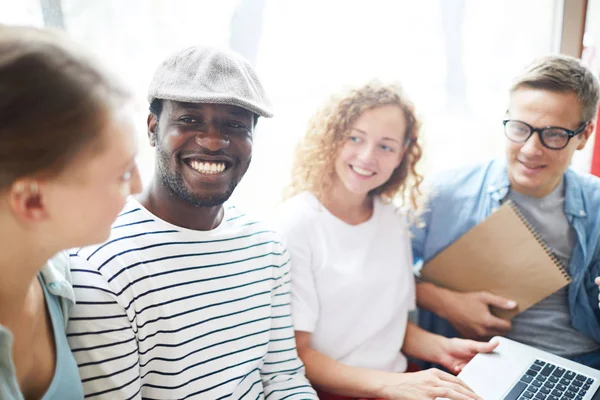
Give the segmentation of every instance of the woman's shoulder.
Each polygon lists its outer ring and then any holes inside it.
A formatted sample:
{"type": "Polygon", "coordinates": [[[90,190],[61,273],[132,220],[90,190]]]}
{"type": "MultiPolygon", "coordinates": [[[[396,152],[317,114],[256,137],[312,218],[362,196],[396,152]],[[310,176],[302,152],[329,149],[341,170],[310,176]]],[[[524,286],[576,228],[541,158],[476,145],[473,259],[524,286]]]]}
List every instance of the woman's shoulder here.
{"type": "Polygon", "coordinates": [[[303,219],[316,217],[323,208],[323,207],[319,200],[310,192],[302,192],[289,198],[283,202],[279,208],[279,214],[288,217],[299,217],[303,219]]]}
{"type": "Polygon", "coordinates": [[[302,192],[284,201],[279,207],[277,213],[277,224],[281,232],[301,229],[310,226],[319,216],[323,210],[323,207],[317,198],[310,192],[302,192]]]}
{"type": "Polygon", "coordinates": [[[393,201],[384,199],[377,197],[375,200],[378,211],[384,218],[380,218],[380,220],[386,223],[401,224],[407,224],[408,220],[408,213],[406,208],[402,206],[397,204],[393,201]]]}

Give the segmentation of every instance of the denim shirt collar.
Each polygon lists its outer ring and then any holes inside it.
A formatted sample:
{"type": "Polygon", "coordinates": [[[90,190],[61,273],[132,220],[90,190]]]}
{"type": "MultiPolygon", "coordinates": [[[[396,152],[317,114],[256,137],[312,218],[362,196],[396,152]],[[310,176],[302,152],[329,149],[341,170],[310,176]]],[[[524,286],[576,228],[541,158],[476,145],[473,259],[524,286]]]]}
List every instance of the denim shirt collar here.
{"type": "MultiPolygon", "coordinates": [[[[587,216],[587,212],[580,183],[576,177],[576,173],[570,168],[564,173],[565,193],[565,198],[564,209],[566,214],[570,216],[579,218],[587,216]]],[[[494,161],[490,166],[488,186],[487,190],[490,195],[495,201],[499,202],[507,195],[510,188],[510,183],[507,172],[507,162],[503,159],[494,161]]]]}
{"type": "Polygon", "coordinates": [[[70,311],[75,303],[75,294],[71,283],[70,266],[70,258],[67,252],[64,251],[57,254],[44,265],[40,272],[43,279],[49,292],[59,298],[66,326],[70,315],[70,311]]]}
{"type": "MultiPolygon", "coordinates": [[[[65,325],[68,323],[70,312],[75,303],[75,294],[71,283],[70,264],[70,257],[66,251],[62,251],[49,260],[47,262],[39,272],[48,291],[59,298],[65,325]]],[[[5,327],[0,324],[0,341],[2,340],[1,335],[4,331],[10,333],[5,327]]]]}
{"type": "Polygon", "coordinates": [[[565,213],[574,217],[586,217],[588,213],[586,207],[584,200],[583,188],[581,186],[580,182],[577,178],[575,172],[569,168],[565,173],[564,177],[565,181],[565,213]]]}
{"type": "Polygon", "coordinates": [[[505,160],[495,160],[490,166],[489,177],[487,189],[488,192],[496,204],[500,203],[501,200],[505,198],[508,193],[510,187],[510,183],[507,172],[507,166],[505,160]]]}

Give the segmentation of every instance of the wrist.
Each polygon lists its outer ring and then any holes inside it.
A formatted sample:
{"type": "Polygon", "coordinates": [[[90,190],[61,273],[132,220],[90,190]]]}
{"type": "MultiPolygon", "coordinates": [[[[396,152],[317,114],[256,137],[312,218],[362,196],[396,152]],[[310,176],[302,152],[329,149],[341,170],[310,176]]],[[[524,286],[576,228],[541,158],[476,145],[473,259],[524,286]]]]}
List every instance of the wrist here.
{"type": "Polygon", "coordinates": [[[413,357],[435,364],[442,364],[440,361],[446,359],[452,341],[444,336],[428,332],[423,334],[426,338],[418,354],[413,357]]]}
{"type": "Polygon", "coordinates": [[[435,348],[432,354],[432,363],[443,365],[443,361],[449,353],[449,349],[451,348],[452,344],[451,345],[452,339],[439,335],[437,335],[436,345],[433,347],[435,348]]]}
{"type": "Polygon", "coordinates": [[[382,372],[378,374],[378,378],[372,381],[373,384],[372,391],[369,395],[375,398],[389,398],[390,391],[394,384],[398,384],[398,379],[401,374],[395,373],[386,372],[382,372]]]}
{"type": "Polygon", "coordinates": [[[436,286],[435,289],[435,309],[432,311],[439,316],[449,321],[450,312],[455,306],[456,299],[459,293],[442,287],[436,286]]]}

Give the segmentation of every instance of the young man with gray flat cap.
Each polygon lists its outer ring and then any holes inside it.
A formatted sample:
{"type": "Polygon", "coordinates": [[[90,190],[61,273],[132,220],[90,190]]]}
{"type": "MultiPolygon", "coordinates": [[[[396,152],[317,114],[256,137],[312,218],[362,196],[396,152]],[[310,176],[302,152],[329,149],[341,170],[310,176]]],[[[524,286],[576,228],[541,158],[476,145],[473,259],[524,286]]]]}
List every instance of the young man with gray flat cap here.
{"type": "Polygon", "coordinates": [[[156,148],[155,172],[152,183],[138,199],[130,199],[112,227],[111,237],[105,243],[73,251],[71,262],[77,300],[68,329],[70,344],[78,363],[86,397],[108,399],[224,399],[317,399],[304,374],[304,368],[296,353],[290,306],[289,255],[274,232],[233,206],[224,205],[248,168],[252,153],[253,131],[259,117],[272,117],[271,107],[253,67],[238,55],[213,48],[193,47],[181,51],[165,60],[156,72],[149,88],[150,114],[147,121],[150,144],[156,148]]]}

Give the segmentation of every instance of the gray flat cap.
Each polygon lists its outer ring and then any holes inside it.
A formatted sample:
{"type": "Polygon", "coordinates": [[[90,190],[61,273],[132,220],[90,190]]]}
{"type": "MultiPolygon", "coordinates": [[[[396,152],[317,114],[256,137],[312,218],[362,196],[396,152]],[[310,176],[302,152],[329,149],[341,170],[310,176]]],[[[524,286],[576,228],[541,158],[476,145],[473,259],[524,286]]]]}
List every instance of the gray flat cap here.
{"type": "Polygon", "coordinates": [[[155,99],[161,99],[195,103],[226,104],[240,107],[264,117],[273,117],[271,105],[252,65],[241,56],[235,53],[212,47],[197,46],[184,49],[170,56],[158,67],[150,84],[147,101],[151,102],[155,99]]]}

